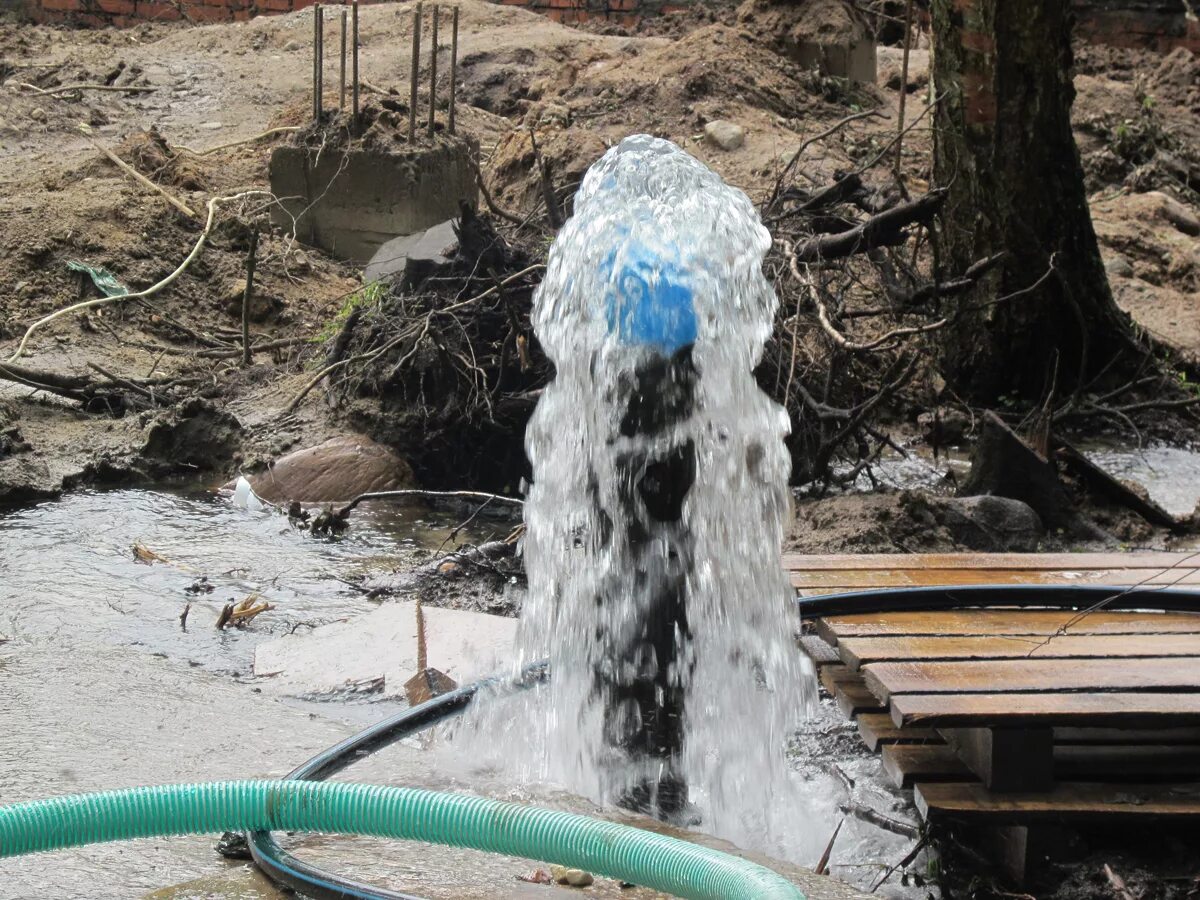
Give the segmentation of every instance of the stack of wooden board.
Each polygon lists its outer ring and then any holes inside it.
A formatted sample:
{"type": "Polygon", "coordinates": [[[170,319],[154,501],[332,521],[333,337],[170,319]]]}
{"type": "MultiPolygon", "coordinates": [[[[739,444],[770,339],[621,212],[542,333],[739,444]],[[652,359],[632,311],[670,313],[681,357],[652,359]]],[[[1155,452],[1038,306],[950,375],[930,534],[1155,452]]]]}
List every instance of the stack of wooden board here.
{"type": "Polygon", "coordinates": [[[847,715],[855,718],[866,745],[881,752],[884,769],[898,785],[913,788],[918,809],[929,819],[948,818],[990,829],[1019,830],[1021,853],[1003,860],[1017,877],[1023,877],[1030,830],[1042,823],[1089,823],[1105,817],[1193,817],[1200,822],[1200,613],[989,608],[827,615],[802,642],[819,669],[821,680],[847,715]]]}

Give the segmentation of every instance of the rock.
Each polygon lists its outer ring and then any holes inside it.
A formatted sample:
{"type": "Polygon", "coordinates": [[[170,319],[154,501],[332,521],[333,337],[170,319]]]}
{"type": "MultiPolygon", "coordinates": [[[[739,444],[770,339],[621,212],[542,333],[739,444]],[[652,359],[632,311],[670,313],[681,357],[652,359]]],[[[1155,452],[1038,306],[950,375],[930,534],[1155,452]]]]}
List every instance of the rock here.
{"type": "Polygon", "coordinates": [[[37,122],[42,122],[46,120],[47,114],[43,108],[39,107],[36,107],[30,111],[29,118],[37,122]]]}
{"type": "Polygon", "coordinates": [[[1105,261],[1105,268],[1107,273],[1111,276],[1118,276],[1128,278],[1134,277],[1134,270],[1128,259],[1119,254],[1114,254],[1105,261]]]}
{"type": "Polygon", "coordinates": [[[579,869],[568,869],[565,874],[565,879],[566,883],[574,887],[587,887],[594,883],[594,877],[589,873],[579,869]]]}
{"type": "Polygon", "coordinates": [[[293,452],[275,461],[268,470],[252,477],[249,482],[255,493],[265,501],[280,503],[294,500],[306,503],[331,503],[348,501],[365,492],[402,489],[414,486],[413,473],[407,462],[386,447],[364,436],[350,435],[333,438],[313,447],[293,452]]]}
{"type": "Polygon", "coordinates": [[[302,48],[302,44],[294,39],[288,41],[284,44],[283,49],[286,52],[294,52],[299,50],[302,48]]]}
{"type": "Polygon", "coordinates": [[[732,151],[738,149],[744,144],[745,134],[745,129],[735,123],[724,120],[714,120],[705,125],[704,132],[706,140],[711,144],[725,151],[732,151]]]}
{"type": "Polygon", "coordinates": [[[943,498],[935,504],[935,516],[950,533],[956,542],[964,547],[992,552],[1035,552],[1044,533],[1043,521],[1030,506],[1018,500],[993,496],[943,498]]]}
{"type": "Polygon", "coordinates": [[[370,283],[402,272],[404,284],[416,284],[435,268],[446,263],[458,243],[454,228],[454,220],[448,220],[423,231],[394,238],[383,244],[364,269],[364,283],[370,283]]]}

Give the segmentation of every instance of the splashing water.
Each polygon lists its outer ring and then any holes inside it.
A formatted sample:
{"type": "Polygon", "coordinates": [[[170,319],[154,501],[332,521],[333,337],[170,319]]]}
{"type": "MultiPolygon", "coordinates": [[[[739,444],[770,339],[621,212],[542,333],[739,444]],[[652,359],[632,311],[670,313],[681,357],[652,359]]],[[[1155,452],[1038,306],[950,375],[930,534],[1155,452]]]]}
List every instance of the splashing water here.
{"type": "Polygon", "coordinates": [[[777,299],[760,266],[771,241],[747,196],[670,142],[640,135],[622,141],[589,170],[576,197],[574,216],[557,235],[534,305],[534,329],[557,371],[528,425],[527,447],[535,475],[526,504],[525,560],[529,582],[519,637],[520,664],[549,657],[553,677],[530,717],[508,728],[532,730],[536,773],[603,800],[694,820],[727,838],[758,841],[778,830],[777,814],[790,795],[785,756],[786,738],[815,696],[814,676],[795,648],[792,593],[779,556],[788,498],[787,414],[758,388],[752,373],[771,330],[777,299]]]}

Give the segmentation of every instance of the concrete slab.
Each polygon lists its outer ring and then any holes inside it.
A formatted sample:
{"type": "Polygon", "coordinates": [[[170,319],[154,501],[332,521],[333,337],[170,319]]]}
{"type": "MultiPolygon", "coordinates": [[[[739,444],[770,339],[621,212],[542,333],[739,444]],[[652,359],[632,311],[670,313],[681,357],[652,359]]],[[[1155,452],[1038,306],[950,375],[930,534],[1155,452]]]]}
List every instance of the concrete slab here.
{"type": "Polygon", "coordinates": [[[270,188],[281,201],[271,210],[274,222],[289,231],[295,225],[297,238],[341,258],[364,264],[390,239],[422,231],[458,215],[460,201],[475,205],[477,196],[472,159],[478,152],[477,144],[468,139],[441,137],[434,144],[410,148],[400,144],[395,150],[318,148],[289,145],[277,147],[272,153],[270,164],[270,188]]]}
{"type": "MultiPolygon", "coordinates": [[[[403,698],[403,684],[417,672],[416,602],[390,602],[367,615],[257,645],[253,670],[267,691],[292,695],[327,695],[346,691],[349,686],[383,680],[383,694],[403,698]]],[[[512,618],[423,606],[429,664],[462,684],[489,675],[509,664],[518,621],[512,618]]]]}

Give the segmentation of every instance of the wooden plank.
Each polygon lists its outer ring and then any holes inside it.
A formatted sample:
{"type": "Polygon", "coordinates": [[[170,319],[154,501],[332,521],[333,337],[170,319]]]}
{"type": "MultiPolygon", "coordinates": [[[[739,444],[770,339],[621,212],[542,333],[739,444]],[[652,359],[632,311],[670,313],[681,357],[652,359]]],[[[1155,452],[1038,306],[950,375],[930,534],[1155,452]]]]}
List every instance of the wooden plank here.
{"type": "Polygon", "coordinates": [[[901,788],[909,788],[918,782],[945,781],[960,782],[971,779],[973,775],[951,748],[944,745],[906,745],[893,744],[882,747],[882,767],[892,783],[901,788]]]}
{"type": "Polygon", "coordinates": [[[820,684],[831,694],[835,693],[839,683],[848,681],[862,684],[862,678],[858,673],[851,671],[846,665],[836,664],[822,667],[819,672],[820,684]]]}
{"type": "Polygon", "coordinates": [[[1053,735],[1051,727],[1030,727],[1026,728],[987,728],[941,729],[941,733],[950,747],[960,759],[991,791],[1027,791],[1048,789],[1054,782],[1054,756],[1053,735]]]}
{"type": "Polygon", "coordinates": [[[1050,635],[1069,625],[1068,634],[1123,634],[1200,633],[1200,614],[1184,612],[1121,612],[1097,611],[1082,617],[1073,610],[974,609],[919,612],[869,613],[823,617],[817,621],[817,633],[829,643],[836,645],[841,638],[907,635],[1050,635]]]}
{"type": "Polygon", "coordinates": [[[1054,775],[1060,781],[1122,781],[1149,782],[1189,780],[1200,779],[1200,747],[1192,746],[1067,745],[1054,747],[1054,775]]]}
{"type": "Polygon", "coordinates": [[[911,569],[815,572],[790,572],[792,586],[801,589],[866,590],[895,587],[934,587],[938,586],[1050,584],[1097,585],[1126,587],[1134,585],[1192,587],[1200,585],[1200,567],[1188,567],[1173,569],[1148,570],[1126,569],[1091,569],[1066,572],[1036,572],[1025,570],[993,569],[911,569]]]}
{"type": "Polygon", "coordinates": [[[1126,784],[1120,785],[1084,782],[1060,783],[1048,792],[1012,794],[990,792],[978,782],[940,783],[925,782],[917,785],[915,795],[918,809],[923,817],[947,817],[987,824],[1042,822],[1055,822],[1065,819],[1096,822],[1157,817],[1199,819],[1200,815],[1200,783],[1182,783],[1171,785],[1126,784]]]}
{"type": "Polygon", "coordinates": [[[1065,691],[1138,691],[1143,690],[1200,691],[1200,659],[1192,657],[1144,658],[1133,663],[1119,659],[1080,659],[1067,664],[1057,660],[1032,659],[949,662],[899,662],[870,664],[861,670],[867,687],[884,702],[894,694],[915,693],[999,693],[1065,691]]]}
{"type": "Polygon", "coordinates": [[[894,722],[904,727],[943,727],[1048,725],[1099,728],[1151,728],[1200,726],[1200,693],[1131,693],[1125,692],[1091,693],[1048,692],[1040,693],[984,695],[978,694],[900,694],[891,699],[891,714],[894,722]]]}
{"type": "Polygon", "coordinates": [[[801,648],[809,657],[817,667],[832,664],[837,664],[841,662],[837,651],[828,643],[816,635],[804,635],[799,640],[801,648]]]}
{"type": "Polygon", "coordinates": [[[842,661],[853,670],[874,662],[916,660],[976,660],[1031,657],[1037,659],[1060,658],[1125,658],[1183,656],[1200,657],[1200,634],[1108,635],[1080,635],[1069,632],[1046,641],[1047,636],[1021,635],[858,637],[841,639],[836,650],[842,661]]]}
{"type": "Polygon", "coordinates": [[[860,736],[872,753],[878,751],[881,745],[898,743],[905,744],[940,744],[944,741],[934,729],[926,728],[902,728],[895,725],[887,713],[860,713],[856,720],[860,736]]]}
{"type": "Polygon", "coordinates": [[[1120,553],[1060,553],[1038,554],[964,553],[942,554],[850,554],[822,555],[783,554],[784,567],[790,571],[862,571],[930,568],[941,569],[997,569],[1035,571],[1082,571],[1092,569],[1156,569],[1195,564],[1196,560],[1190,552],[1139,552],[1120,553]]]}
{"type": "Polygon", "coordinates": [[[841,682],[837,684],[834,696],[839,707],[846,717],[853,718],[862,712],[880,712],[886,709],[860,680],[850,682],[841,682]]]}

